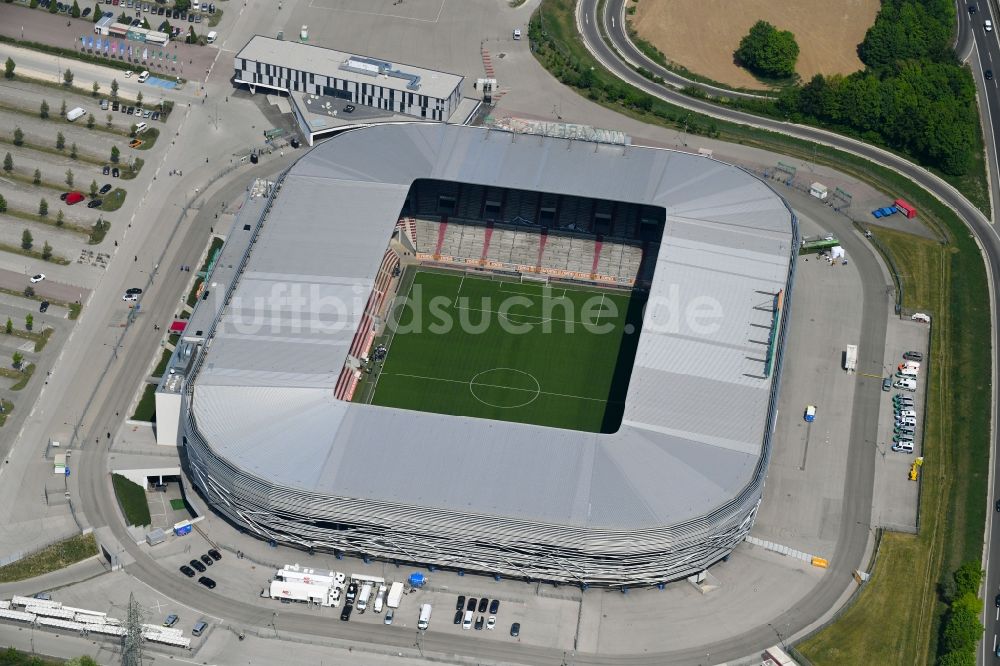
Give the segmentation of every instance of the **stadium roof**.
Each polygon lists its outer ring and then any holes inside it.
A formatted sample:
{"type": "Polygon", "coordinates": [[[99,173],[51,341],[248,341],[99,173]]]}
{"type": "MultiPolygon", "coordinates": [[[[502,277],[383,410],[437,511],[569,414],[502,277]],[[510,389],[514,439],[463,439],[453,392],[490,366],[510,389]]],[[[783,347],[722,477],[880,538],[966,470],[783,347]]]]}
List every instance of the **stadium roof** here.
{"type": "Polygon", "coordinates": [[[224,310],[194,387],[192,409],[200,433],[218,455],[266,482],[331,495],[609,530],[654,528],[701,516],[732,499],[754,478],[768,422],[771,379],[762,376],[773,295],[786,286],[792,256],[793,216],[781,198],[753,175],[712,159],[669,150],[603,145],[445,125],[412,124],[374,127],[342,134],[308,152],[288,173],[262,227],[229,306],[224,310]],[[332,393],[381,260],[413,180],[427,178],[664,206],[666,221],[621,427],[616,434],[598,434],[341,402],[332,393]]]}
{"type": "Polygon", "coordinates": [[[433,98],[446,99],[462,84],[463,76],[407,65],[395,64],[382,60],[294,41],[281,40],[255,34],[236,55],[237,58],[285,67],[296,70],[423,95],[433,98]]]}

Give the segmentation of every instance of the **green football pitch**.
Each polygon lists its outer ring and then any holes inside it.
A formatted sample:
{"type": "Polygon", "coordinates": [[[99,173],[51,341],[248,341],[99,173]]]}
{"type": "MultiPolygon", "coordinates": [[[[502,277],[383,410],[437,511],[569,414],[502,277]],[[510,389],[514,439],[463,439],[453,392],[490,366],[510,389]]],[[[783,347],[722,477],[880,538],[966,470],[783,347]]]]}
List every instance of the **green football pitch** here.
{"type": "Polygon", "coordinates": [[[358,397],[374,404],[430,412],[527,423],[592,432],[615,432],[621,424],[623,404],[641,327],[642,298],[626,292],[523,281],[513,278],[422,270],[405,274],[399,292],[407,297],[393,307],[393,323],[379,342],[387,347],[387,356],[362,387],[358,397]]]}

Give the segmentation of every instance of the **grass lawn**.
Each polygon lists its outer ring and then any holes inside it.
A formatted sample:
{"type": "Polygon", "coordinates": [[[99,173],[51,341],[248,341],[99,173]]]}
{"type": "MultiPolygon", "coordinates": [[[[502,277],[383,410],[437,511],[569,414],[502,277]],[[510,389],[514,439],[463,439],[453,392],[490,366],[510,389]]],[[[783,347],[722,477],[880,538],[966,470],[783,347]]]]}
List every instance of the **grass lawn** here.
{"type": "Polygon", "coordinates": [[[156,386],[152,384],[146,384],[143,390],[142,396],[136,407],[135,411],[131,418],[134,420],[149,422],[155,422],[155,392],[156,386]]]}
{"type": "Polygon", "coordinates": [[[10,335],[24,339],[32,340],[35,343],[34,350],[37,353],[42,351],[54,332],[53,328],[44,328],[41,332],[35,331],[28,331],[23,329],[13,328],[10,335]]]}
{"type": "Polygon", "coordinates": [[[835,623],[796,647],[816,666],[859,663],[926,664],[935,661],[938,637],[937,629],[946,607],[940,590],[948,590],[951,574],[964,560],[979,562],[985,513],[990,407],[989,366],[980,360],[990,355],[990,322],[984,267],[977,249],[965,227],[949,226],[952,241],[948,246],[892,230],[872,229],[902,270],[903,300],[906,307],[930,311],[933,315],[926,423],[923,447],[925,459],[921,480],[920,531],[918,536],[887,532],[883,537],[874,574],[854,605],[835,623]]]}
{"type": "Polygon", "coordinates": [[[167,365],[172,354],[172,350],[168,349],[164,349],[159,362],[153,371],[152,376],[159,377],[165,372],[167,365]]]}
{"type": "Polygon", "coordinates": [[[126,190],[119,188],[115,188],[106,195],[102,196],[102,204],[99,208],[103,211],[109,211],[107,212],[118,210],[124,202],[126,195],[126,190]]]}
{"type": "Polygon", "coordinates": [[[146,526],[151,524],[149,509],[144,488],[138,485],[121,475],[113,474],[113,484],[116,496],[128,524],[138,526],[146,526]]]}
{"type": "Polygon", "coordinates": [[[135,149],[139,150],[149,150],[154,146],[159,135],[159,130],[150,126],[146,131],[137,137],[143,143],[135,149]]]}
{"type": "Polygon", "coordinates": [[[0,414],[0,427],[4,426],[6,422],[7,417],[14,409],[14,404],[6,399],[0,401],[2,404],[3,410],[0,414]]]}
{"type": "Polygon", "coordinates": [[[183,499],[178,498],[170,499],[170,506],[172,510],[179,511],[185,510],[185,504],[183,499]]]}
{"type": "Polygon", "coordinates": [[[60,666],[66,663],[62,660],[50,660],[19,651],[12,647],[0,650],[0,663],[4,666],[60,666]]]}
{"type": "Polygon", "coordinates": [[[453,273],[422,271],[406,274],[400,291],[408,293],[412,305],[400,310],[398,331],[387,335],[388,353],[383,367],[360,392],[375,404],[432,412],[520,422],[594,432],[613,432],[618,429],[638,335],[624,335],[625,324],[642,322],[628,292],[551,285],[453,273]]]}
{"type": "Polygon", "coordinates": [[[0,583],[6,583],[24,580],[64,568],[70,565],[96,555],[98,551],[95,539],[93,534],[75,536],[48,547],[36,553],[11,564],[0,568],[0,583]]]}

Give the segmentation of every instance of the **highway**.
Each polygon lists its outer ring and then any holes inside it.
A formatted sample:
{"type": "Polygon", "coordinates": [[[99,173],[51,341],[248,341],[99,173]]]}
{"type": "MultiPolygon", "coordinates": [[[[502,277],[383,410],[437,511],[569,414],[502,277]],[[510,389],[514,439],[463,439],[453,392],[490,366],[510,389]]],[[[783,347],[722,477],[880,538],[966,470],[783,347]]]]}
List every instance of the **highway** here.
{"type": "MultiPolygon", "coordinates": [[[[992,328],[994,411],[992,416],[990,518],[985,528],[988,536],[984,558],[986,573],[986,637],[983,643],[982,664],[992,659],[986,650],[996,650],[1000,625],[1000,609],[993,604],[993,598],[1000,590],[1000,528],[1000,512],[992,511],[993,498],[1000,497],[1000,459],[997,455],[996,392],[999,377],[996,356],[1000,335],[997,325],[997,292],[996,277],[1000,272],[1000,236],[992,223],[954,188],[921,167],[873,146],[819,129],[764,118],[722,108],[653,83],[635,72],[626,62],[643,67],[667,80],[672,74],[644,56],[628,38],[623,21],[625,0],[609,0],[598,14],[599,0],[580,0],[577,11],[578,27],[589,50],[608,70],[632,85],[679,106],[728,121],[750,125],[831,146],[858,155],[903,174],[932,193],[956,212],[976,237],[983,251],[988,273],[993,324],[992,328]],[[601,38],[599,26],[603,27],[614,50],[601,38]]],[[[994,118],[1000,119],[1000,99],[996,76],[986,81],[983,71],[995,67],[1000,76],[1000,49],[995,32],[987,33],[982,25],[985,20],[994,18],[989,3],[976,2],[977,10],[973,15],[961,2],[957,13],[956,49],[960,56],[968,59],[979,87],[994,212],[1000,180],[997,160],[1000,149],[994,129],[994,118]]],[[[800,605],[795,621],[798,628],[804,628],[832,606],[843,589],[843,570],[860,566],[866,540],[868,517],[856,521],[845,518],[832,561],[833,566],[812,598],[800,605]]],[[[844,498],[867,497],[869,504],[872,495],[871,478],[867,473],[863,475],[848,474],[844,498]]],[[[869,455],[855,450],[856,441],[851,444],[852,469],[860,465],[852,459],[869,455]]],[[[845,516],[861,510],[855,501],[844,506],[845,516]]],[[[855,418],[872,418],[871,414],[856,414],[855,418]]]]}

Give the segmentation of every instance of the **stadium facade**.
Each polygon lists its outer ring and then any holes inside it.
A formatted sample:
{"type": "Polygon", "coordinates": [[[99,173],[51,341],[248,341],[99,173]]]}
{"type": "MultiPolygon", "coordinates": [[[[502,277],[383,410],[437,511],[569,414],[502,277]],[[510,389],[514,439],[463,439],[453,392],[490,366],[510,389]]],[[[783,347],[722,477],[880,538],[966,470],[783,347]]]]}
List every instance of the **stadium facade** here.
{"type": "MultiPolygon", "coordinates": [[[[597,144],[447,125],[383,125],[344,133],[309,151],[253,205],[245,205],[157,395],[157,406],[176,397],[187,472],[194,486],[216,511],[258,538],[300,547],[499,576],[596,586],[653,585],[689,576],[726,557],[748,535],[760,502],[769,460],[799,235],[796,218],[783,199],[752,174],[713,159],[669,150],[597,144]],[[372,304],[384,297],[399,261],[440,261],[448,234],[463,226],[462,210],[468,222],[536,237],[558,233],[594,253],[593,267],[618,233],[622,246],[639,247],[648,264],[616,279],[639,284],[646,269],[648,299],[620,429],[608,435],[348,403],[358,364],[381,321],[372,304]],[[420,198],[415,183],[430,179],[462,194],[420,198]],[[417,220],[438,230],[432,238],[420,233],[417,220]],[[643,220],[643,209],[661,213],[643,220]]],[[[542,271],[545,241],[537,242],[538,263],[519,270],[542,271]]],[[[165,416],[159,429],[174,432],[165,416]]]]}

